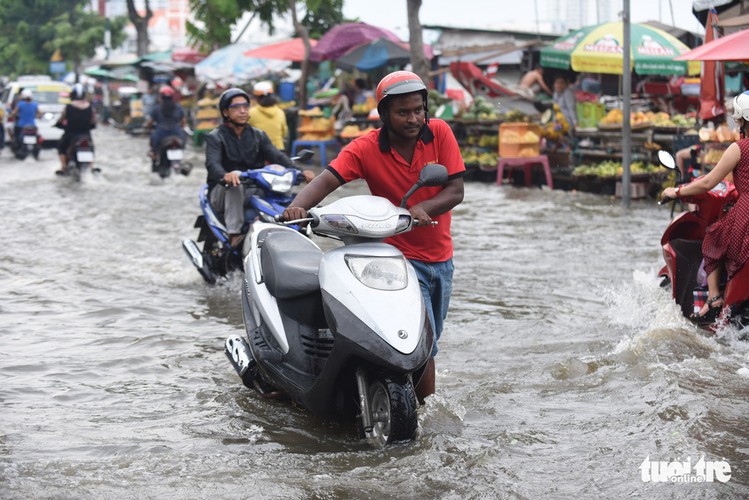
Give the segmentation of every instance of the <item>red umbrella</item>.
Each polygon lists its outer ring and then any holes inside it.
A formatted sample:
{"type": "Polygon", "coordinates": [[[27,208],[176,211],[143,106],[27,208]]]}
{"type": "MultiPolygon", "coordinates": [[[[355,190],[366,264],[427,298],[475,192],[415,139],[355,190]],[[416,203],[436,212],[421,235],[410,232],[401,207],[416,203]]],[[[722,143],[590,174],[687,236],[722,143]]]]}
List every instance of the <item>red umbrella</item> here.
{"type": "Polygon", "coordinates": [[[749,28],[717,39],[702,45],[674,59],[676,60],[721,61],[749,61],[749,28]]]}
{"type": "MultiPolygon", "coordinates": [[[[723,64],[715,61],[703,61],[702,66],[702,74],[700,92],[700,108],[699,117],[703,120],[712,119],[725,113],[724,97],[725,87],[723,64]]],[[[718,40],[717,27],[715,26],[718,22],[717,11],[711,8],[706,21],[706,30],[705,43],[709,43],[714,40],[718,40]]]]}
{"type": "MultiPolygon", "coordinates": [[[[245,52],[245,56],[257,59],[270,59],[300,62],[304,60],[304,44],[302,38],[293,38],[252,49],[245,52]]],[[[310,45],[313,49],[318,42],[314,39],[310,39],[310,45]]]]}
{"type": "Polygon", "coordinates": [[[316,61],[329,60],[333,60],[337,59],[354,47],[367,43],[380,38],[384,38],[396,43],[400,43],[399,38],[391,31],[361,22],[354,23],[344,23],[334,27],[321,37],[316,46],[311,53],[311,60],[316,61]]]}

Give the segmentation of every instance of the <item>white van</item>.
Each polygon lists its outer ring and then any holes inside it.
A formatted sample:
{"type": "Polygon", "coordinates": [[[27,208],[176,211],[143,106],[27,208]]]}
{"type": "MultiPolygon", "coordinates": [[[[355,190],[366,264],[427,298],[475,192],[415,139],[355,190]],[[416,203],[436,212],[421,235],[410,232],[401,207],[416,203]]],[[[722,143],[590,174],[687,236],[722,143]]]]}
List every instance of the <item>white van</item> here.
{"type": "Polygon", "coordinates": [[[0,101],[6,110],[3,120],[3,126],[6,130],[5,139],[9,142],[14,123],[7,122],[13,107],[20,97],[21,90],[30,89],[33,93],[33,98],[38,104],[42,116],[36,120],[39,134],[42,138],[44,147],[54,146],[61,138],[63,133],[62,129],[53,126],[60,117],[65,107],[70,101],[71,86],[63,82],[54,81],[47,75],[29,75],[20,77],[17,81],[11,82],[3,89],[0,95],[0,101]]]}

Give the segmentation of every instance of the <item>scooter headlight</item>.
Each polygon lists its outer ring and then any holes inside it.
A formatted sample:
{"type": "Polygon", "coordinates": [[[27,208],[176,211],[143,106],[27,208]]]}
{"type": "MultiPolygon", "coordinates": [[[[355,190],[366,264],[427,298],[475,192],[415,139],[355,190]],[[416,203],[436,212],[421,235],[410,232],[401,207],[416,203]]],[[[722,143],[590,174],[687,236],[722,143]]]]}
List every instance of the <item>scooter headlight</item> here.
{"type": "Polygon", "coordinates": [[[319,218],[323,221],[329,226],[339,231],[343,231],[348,232],[352,234],[357,234],[358,232],[355,226],[343,215],[331,214],[323,215],[319,218]]]}
{"type": "Polygon", "coordinates": [[[397,234],[407,230],[411,227],[412,221],[412,217],[409,215],[400,215],[397,223],[395,233],[397,234]]]}
{"type": "Polygon", "coordinates": [[[270,185],[273,192],[282,193],[284,194],[290,192],[293,186],[293,172],[287,172],[282,175],[276,175],[268,173],[262,173],[261,175],[266,182],[270,185]]]}
{"type": "Polygon", "coordinates": [[[360,282],[369,287],[380,290],[399,290],[404,289],[407,285],[407,271],[406,262],[404,257],[363,257],[351,255],[346,255],[345,260],[351,272],[360,282]]]}

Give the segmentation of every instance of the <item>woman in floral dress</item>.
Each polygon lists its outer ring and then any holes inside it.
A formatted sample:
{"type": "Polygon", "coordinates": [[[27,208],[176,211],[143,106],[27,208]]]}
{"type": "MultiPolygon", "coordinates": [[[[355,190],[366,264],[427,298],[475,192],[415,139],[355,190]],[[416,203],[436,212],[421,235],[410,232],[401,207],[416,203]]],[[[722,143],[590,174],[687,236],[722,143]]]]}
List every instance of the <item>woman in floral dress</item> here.
{"type": "Polygon", "coordinates": [[[704,176],[689,184],[663,190],[663,200],[698,195],[709,191],[729,174],[733,172],[733,180],[739,195],[737,202],[727,214],[709,227],[703,241],[702,250],[708,285],[708,300],[699,313],[690,317],[695,323],[708,324],[716,320],[724,303],[720,288],[721,271],[724,267],[729,279],[740,270],[749,258],[749,90],[733,99],[733,117],[741,129],[741,139],[729,146],[714,169],[704,176]]]}

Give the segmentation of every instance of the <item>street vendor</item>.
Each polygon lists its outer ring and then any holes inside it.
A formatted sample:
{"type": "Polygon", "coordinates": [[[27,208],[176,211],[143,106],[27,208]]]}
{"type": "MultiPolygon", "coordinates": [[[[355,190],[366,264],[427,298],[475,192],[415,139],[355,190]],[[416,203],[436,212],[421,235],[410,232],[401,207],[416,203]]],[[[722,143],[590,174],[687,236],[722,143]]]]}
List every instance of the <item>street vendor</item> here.
{"type": "MultiPolygon", "coordinates": [[[[703,149],[702,144],[695,144],[682,148],[675,153],[675,160],[682,177],[682,182],[690,182],[692,178],[703,174],[700,158],[703,149]]],[[[718,129],[726,124],[726,115],[722,113],[712,118],[705,120],[700,130],[705,136],[701,137],[701,142],[710,142],[710,138],[714,135],[712,131],[718,129]]],[[[722,136],[720,138],[716,136],[715,140],[722,143],[726,138],[722,136]]]]}
{"type": "Polygon", "coordinates": [[[532,99],[542,90],[549,95],[553,95],[552,91],[545,82],[543,76],[544,70],[542,66],[536,65],[534,69],[526,73],[521,79],[516,90],[522,95],[532,99]]]}
{"type": "Polygon", "coordinates": [[[566,78],[562,76],[557,76],[554,81],[553,102],[559,106],[560,111],[570,126],[570,132],[574,131],[577,124],[577,110],[575,93],[572,88],[570,88],[566,78]]]}
{"type": "Polygon", "coordinates": [[[340,89],[337,94],[332,97],[331,102],[333,106],[331,110],[331,117],[333,117],[335,121],[334,127],[337,132],[341,130],[345,124],[353,115],[348,96],[343,92],[340,89]]]}

